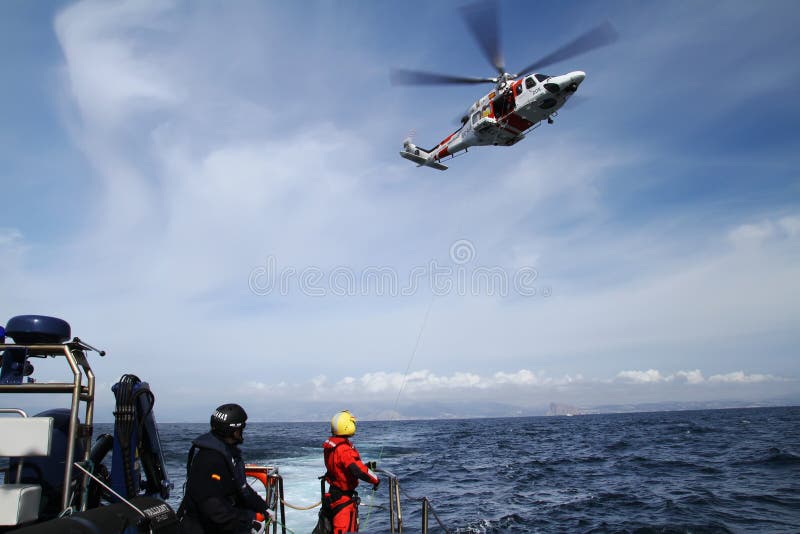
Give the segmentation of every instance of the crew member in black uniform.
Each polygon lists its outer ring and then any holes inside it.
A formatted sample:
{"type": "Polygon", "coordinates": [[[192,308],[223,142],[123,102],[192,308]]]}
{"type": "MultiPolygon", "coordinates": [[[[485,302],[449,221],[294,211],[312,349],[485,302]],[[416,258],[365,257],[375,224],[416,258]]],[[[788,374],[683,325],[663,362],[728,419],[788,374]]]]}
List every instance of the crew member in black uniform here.
{"type": "Polygon", "coordinates": [[[250,533],[253,527],[259,528],[259,523],[254,524],[256,512],[263,514],[265,518],[271,518],[266,502],[246,483],[244,460],[238,447],[244,440],[242,435],[246,425],[247,415],[243,408],[237,404],[224,404],[216,409],[210,419],[211,431],[198,437],[193,442],[187,463],[187,478],[184,497],[179,510],[181,532],[187,534],[210,534],[215,533],[238,534],[250,533]]]}

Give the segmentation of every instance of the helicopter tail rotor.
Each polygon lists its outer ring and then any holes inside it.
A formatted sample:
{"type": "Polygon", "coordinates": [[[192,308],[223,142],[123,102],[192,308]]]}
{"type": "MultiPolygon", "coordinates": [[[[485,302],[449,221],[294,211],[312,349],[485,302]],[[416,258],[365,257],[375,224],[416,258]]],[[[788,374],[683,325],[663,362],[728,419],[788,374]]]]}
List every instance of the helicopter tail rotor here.
{"type": "Polygon", "coordinates": [[[405,138],[404,137],[403,144],[404,148],[414,147],[413,142],[415,138],[417,133],[415,128],[414,130],[413,127],[408,133],[405,138]]]}

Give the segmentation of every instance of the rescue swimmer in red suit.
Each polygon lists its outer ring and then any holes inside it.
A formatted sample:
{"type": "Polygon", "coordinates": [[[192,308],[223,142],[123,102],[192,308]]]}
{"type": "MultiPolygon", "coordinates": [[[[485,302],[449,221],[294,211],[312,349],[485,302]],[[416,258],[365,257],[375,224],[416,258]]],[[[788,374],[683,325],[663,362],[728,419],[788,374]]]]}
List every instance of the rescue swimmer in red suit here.
{"type": "Polygon", "coordinates": [[[362,461],[357,450],[348,438],[356,433],[356,420],[350,412],[346,410],[335,414],[331,421],[331,436],[323,443],[324,460],[327,471],[324,477],[329,485],[329,492],[324,495],[329,500],[333,516],[332,521],[334,534],[358,531],[358,509],[359,499],[356,490],[360,480],[372,484],[374,489],[378,488],[380,480],[362,461]]]}

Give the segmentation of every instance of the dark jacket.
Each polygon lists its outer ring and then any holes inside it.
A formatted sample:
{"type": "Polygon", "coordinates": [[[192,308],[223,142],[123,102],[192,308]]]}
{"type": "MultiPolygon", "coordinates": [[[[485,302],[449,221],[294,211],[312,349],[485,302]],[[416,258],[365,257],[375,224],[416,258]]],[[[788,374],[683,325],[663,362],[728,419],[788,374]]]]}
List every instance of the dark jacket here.
{"type": "Polygon", "coordinates": [[[244,462],[238,447],[227,444],[212,433],[207,433],[194,440],[192,449],[189,454],[185,495],[182,504],[181,532],[188,534],[244,533],[249,532],[256,512],[266,513],[267,507],[266,503],[246,482],[244,462]]]}

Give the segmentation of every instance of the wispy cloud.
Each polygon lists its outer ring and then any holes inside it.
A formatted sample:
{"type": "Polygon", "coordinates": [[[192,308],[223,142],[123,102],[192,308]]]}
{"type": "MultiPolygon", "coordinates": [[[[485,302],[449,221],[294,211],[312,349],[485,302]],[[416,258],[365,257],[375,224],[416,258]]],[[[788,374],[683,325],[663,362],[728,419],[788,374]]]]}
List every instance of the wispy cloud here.
{"type": "Polygon", "coordinates": [[[794,215],[779,218],[775,220],[766,219],[756,223],[743,224],[731,230],[728,237],[733,244],[737,246],[759,245],[771,240],[778,240],[793,239],[800,235],[800,216],[794,215]]]}

